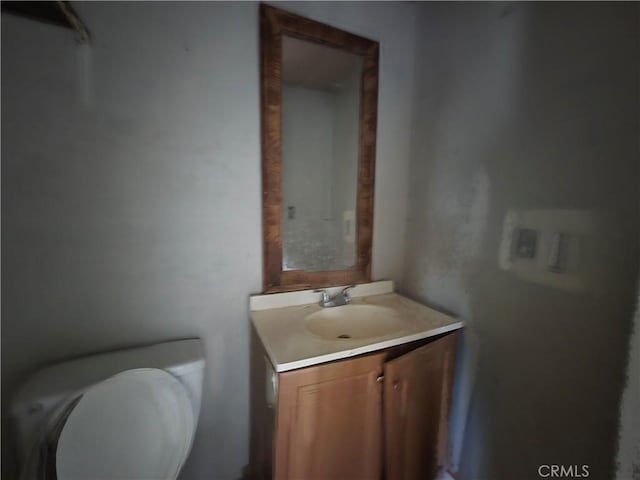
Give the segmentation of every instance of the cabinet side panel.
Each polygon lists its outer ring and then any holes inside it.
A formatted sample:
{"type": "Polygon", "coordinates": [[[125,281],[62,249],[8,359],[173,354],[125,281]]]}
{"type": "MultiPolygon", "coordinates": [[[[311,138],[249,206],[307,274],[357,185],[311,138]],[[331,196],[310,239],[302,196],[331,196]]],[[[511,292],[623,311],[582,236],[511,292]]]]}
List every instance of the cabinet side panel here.
{"type": "Polygon", "coordinates": [[[441,404],[439,424],[438,449],[438,468],[447,468],[448,464],[448,452],[450,421],[451,408],[453,395],[453,388],[455,372],[457,343],[459,338],[458,332],[455,332],[441,339],[442,343],[443,366],[442,368],[443,374],[442,381],[441,404]]]}
{"type": "Polygon", "coordinates": [[[272,478],[272,451],[275,420],[275,405],[270,405],[267,401],[266,394],[267,374],[265,353],[261,343],[253,327],[251,327],[251,343],[250,398],[250,449],[249,478],[253,480],[268,480],[272,478]]]}

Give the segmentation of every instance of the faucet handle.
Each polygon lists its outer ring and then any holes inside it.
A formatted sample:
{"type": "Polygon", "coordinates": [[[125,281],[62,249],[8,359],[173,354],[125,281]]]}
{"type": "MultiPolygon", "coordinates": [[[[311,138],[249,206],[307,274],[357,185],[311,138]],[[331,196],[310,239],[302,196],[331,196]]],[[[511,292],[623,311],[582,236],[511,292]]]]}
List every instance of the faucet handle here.
{"type": "Polygon", "coordinates": [[[342,295],[348,303],[349,299],[350,301],[350,297],[347,291],[355,287],[357,285],[353,284],[355,285],[350,285],[345,287],[342,291],[342,295]]]}
{"type": "Polygon", "coordinates": [[[322,298],[321,302],[326,303],[329,301],[329,294],[327,290],[321,289],[316,289],[312,291],[315,293],[320,293],[322,294],[322,298]]]}

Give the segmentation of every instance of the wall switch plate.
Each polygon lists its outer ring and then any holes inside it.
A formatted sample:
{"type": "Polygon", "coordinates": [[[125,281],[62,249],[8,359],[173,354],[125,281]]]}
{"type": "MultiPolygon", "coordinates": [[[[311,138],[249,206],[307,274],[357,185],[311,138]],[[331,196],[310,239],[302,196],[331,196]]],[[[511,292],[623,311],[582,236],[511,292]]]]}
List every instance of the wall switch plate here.
{"type": "Polygon", "coordinates": [[[566,291],[579,292],[600,288],[597,281],[585,275],[587,271],[594,269],[597,261],[594,251],[597,231],[600,220],[598,212],[586,210],[552,209],[541,209],[521,210],[509,209],[505,216],[498,259],[500,268],[523,280],[566,291]]]}
{"type": "Polygon", "coordinates": [[[517,238],[515,244],[515,256],[519,258],[532,259],[536,257],[537,247],[538,233],[536,230],[528,228],[520,228],[516,230],[517,238]]]}
{"type": "Polygon", "coordinates": [[[500,269],[508,271],[513,267],[515,252],[514,244],[516,237],[518,226],[520,223],[519,213],[510,209],[506,214],[504,219],[498,258],[498,264],[500,269]]]}
{"type": "Polygon", "coordinates": [[[556,273],[561,273],[565,271],[567,266],[568,250],[568,235],[557,231],[552,234],[547,262],[547,267],[549,271],[556,273]]]}

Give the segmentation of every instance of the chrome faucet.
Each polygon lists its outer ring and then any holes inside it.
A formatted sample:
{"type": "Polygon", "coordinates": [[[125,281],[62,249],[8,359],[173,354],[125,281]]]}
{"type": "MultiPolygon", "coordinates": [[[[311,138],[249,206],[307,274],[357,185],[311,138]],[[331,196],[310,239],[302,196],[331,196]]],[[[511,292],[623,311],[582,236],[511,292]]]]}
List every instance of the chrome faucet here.
{"type": "Polygon", "coordinates": [[[314,292],[322,294],[319,304],[323,308],[339,306],[345,305],[349,303],[351,299],[348,293],[348,290],[355,287],[355,285],[351,285],[344,288],[341,293],[337,294],[331,298],[327,290],[321,289],[314,290],[314,292]]]}

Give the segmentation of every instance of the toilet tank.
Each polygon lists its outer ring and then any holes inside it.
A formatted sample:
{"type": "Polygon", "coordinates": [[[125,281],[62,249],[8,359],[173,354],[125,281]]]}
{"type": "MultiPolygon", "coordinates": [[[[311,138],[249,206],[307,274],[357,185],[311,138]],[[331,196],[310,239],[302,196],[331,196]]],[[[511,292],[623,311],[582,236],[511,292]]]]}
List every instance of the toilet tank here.
{"type": "Polygon", "coordinates": [[[10,405],[9,416],[11,429],[21,460],[27,452],[29,442],[38,431],[49,414],[67,398],[122,371],[137,368],[155,368],[165,370],[173,375],[183,384],[190,398],[196,422],[200,411],[205,362],[202,345],[200,339],[187,339],[161,343],[143,347],[125,349],[82,357],[45,367],[28,378],[18,391],[10,405]]]}

